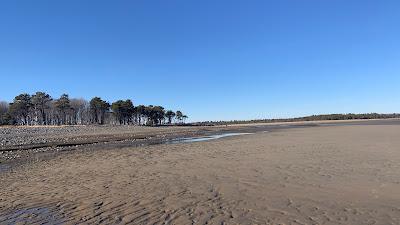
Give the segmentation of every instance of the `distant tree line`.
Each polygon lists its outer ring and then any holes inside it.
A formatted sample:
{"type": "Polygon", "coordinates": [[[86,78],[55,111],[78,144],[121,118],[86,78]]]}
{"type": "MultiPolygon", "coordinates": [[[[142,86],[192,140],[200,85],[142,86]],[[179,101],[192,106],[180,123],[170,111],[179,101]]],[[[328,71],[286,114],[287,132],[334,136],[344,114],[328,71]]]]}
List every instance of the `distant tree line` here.
{"type": "Polygon", "coordinates": [[[247,120],[243,120],[221,121],[208,121],[196,123],[193,125],[220,125],[237,124],[260,123],[286,122],[291,122],[312,121],[335,120],[339,120],[372,119],[387,119],[400,118],[400,114],[395,113],[389,114],[368,113],[364,114],[354,114],[350,113],[348,114],[333,114],[319,115],[315,115],[304,117],[293,118],[277,119],[267,119],[247,120]]]}
{"type": "Polygon", "coordinates": [[[79,125],[100,124],[135,125],[147,125],[184,124],[188,117],[180,111],[165,110],[162,106],[155,106],[151,105],[147,106],[143,105],[134,106],[132,100],[119,100],[110,104],[99,97],[93,97],[90,101],[80,98],[71,98],[66,94],[61,95],[58,99],[54,99],[48,94],[44,92],[37,92],[32,95],[24,93],[19,95],[14,98],[13,102],[9,103],[0,100],[0,125],[79,125]]]}

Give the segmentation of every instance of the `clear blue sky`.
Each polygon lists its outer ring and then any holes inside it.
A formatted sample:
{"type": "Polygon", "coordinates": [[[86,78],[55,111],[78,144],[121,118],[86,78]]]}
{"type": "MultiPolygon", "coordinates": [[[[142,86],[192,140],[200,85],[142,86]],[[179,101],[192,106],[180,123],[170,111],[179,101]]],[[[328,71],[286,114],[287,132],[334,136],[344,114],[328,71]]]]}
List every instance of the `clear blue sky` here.
{"type": "Polygon", "coordinates": [[[132,1],[69,0],[61,1],[3,0],[0,4],[0,100],[11,101],[14,96],[22,92],[32,93],[38,90],[45,91],[56,97],[65,92],[72,97],[90,98],[98,95],[111,102],[117,99],[132,98],[135,104],[158,104],[175,110],[180,109],[188,114],[192,121],[289,117],[325,113],[370,112],[400,112],[400,1],[352,0],[251,0],[213,0],[191,1],[186,0],[132,1]]]}

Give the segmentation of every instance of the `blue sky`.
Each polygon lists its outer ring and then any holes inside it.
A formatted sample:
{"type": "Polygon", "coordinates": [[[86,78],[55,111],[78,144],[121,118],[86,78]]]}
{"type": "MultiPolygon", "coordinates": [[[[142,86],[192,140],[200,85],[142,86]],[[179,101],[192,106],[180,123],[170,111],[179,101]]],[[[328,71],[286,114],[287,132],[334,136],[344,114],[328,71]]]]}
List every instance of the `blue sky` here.
{"type": "Polygon", "coordinates": [[[192,121],[290,117],[324,113],[373,112],[400,112],[400,1],[339,0],[283,0],[269,1],[265,0],[239,1],[230,0],[176,1],[121,1],[79,0],[57,1],[6,0],[0,2],[0,100],[11,101],[14,96],[22,92],[32,93],[38,90],[45,91],[56,97],[66,92],[72,97],[83,97],[89,99],[94,96],[100,96],[109,101],[130,98],[137,104],[158,104],[175,110],[180,109],[189,115],[192,121]]]}

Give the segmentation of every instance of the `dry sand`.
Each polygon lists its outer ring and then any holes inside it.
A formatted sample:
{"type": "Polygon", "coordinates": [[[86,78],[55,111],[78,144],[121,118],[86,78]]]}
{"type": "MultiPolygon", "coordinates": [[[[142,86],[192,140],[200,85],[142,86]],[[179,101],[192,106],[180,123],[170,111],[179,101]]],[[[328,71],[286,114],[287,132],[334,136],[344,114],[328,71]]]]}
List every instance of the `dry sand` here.
{"type": "Polygon", "coordinates": [[[400,126],[382,125],[349,126],[338,126],[300,128],[232,137],[206,142],[149,146],[145,147],[72,153],[43,163],[27,165],[14,171],[0,174],[0,224],[17,223],[42,223],[93,224],[97,223],[114,224],[311,224],[400,224],[400,126]]]}

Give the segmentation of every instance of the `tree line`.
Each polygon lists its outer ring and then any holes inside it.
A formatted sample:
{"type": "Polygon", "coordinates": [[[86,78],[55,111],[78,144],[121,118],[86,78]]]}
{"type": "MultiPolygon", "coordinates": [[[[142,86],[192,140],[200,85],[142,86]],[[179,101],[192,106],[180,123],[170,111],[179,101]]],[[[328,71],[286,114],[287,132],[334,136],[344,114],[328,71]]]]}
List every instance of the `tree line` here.
{"type": "Polygon", "coordinates": [[[312,121],[335,120],[352,120],[359,119],[357,120],[368,119],[389,119],[400,118],[400,114],[395,113],[387,114],[370,113],[358,114],[348,113],[350,114],[334,114],[314,115],[310,116],[293,118],[275,119],[267,119],[247,120],[243,120],[221,121],[207,121],[203,122],[195,123],[195,125],[219,125],[240,124],[263,123],[286,122],[295,122],[312,121]]]}
{"type": "Polygon", "coordinates": [[[66,94],[62,94],[59,98],[54,99],[48,94],[44,92],[37,92],[32,95],[25,93],[19,95],[14,98],[13,102],[9,103],[2,101],[0,103],[0,125],[83,125],[96,124],[141,125],[148,125],[150,126],[168,124],[184,124],[188,116],[179,111],[166,110],[161,106],[147,105],[149,106],[142,105],[134,106],[132,99],[120,100],[110,103],[98,97],[94,97],[90,101],[80,98],[71,98],[66,94]]]}

